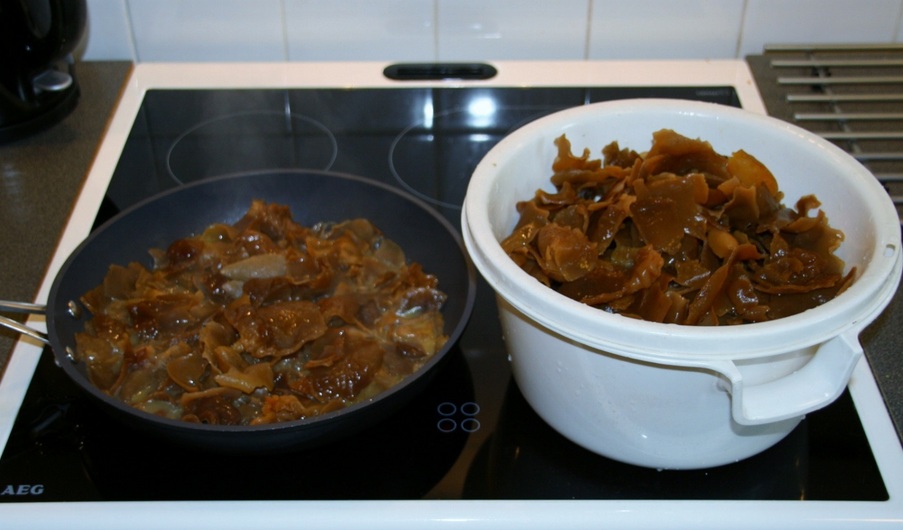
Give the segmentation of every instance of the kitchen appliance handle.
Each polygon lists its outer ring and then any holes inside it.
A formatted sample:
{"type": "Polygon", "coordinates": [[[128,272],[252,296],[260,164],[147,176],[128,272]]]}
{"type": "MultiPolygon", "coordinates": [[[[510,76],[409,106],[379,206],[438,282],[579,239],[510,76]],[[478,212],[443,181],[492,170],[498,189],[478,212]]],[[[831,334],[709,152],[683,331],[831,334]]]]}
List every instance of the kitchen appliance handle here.
{"type": "Polygon", "coordinates": [[[29,303],[3,300],[0,300],[0,311],[5,311],[19,313],[25,313],[42,315],[46,313],[46,306],[42,304],[29,303]]]}
{"type": "MultiPolygon", "coordinates": [[[[50,342],[47,334],[29,327],[11,318],[0,315],[0,326],[20,334],[28,336],[48,345],[50,342]]],[[[0,300],[0,311],[41,315],[46,314],[46,306],[39,304],[0,300]]]]}
{"type": "Polygon", "coordinates": [[[820,345],[809,362],[796,371],[772,381],[759,384],[748,384],[734,361],[721,362],[714,368],[729,379],[732,404],[731,408],[733,419],[741,425],[759,425],[799,417],[830,404],[844,391],[853,370],[864,353],[856,332],[849,332],[839,335],[820,345]]]}
{"type": "Polygon", "coordinates": [[[383,72],[385,77],[392,80],[401,81],[448,80],[471,81],[490,79],[499,73],[494,66],[484,63],[396,63],[386,67],[383,72]]]}

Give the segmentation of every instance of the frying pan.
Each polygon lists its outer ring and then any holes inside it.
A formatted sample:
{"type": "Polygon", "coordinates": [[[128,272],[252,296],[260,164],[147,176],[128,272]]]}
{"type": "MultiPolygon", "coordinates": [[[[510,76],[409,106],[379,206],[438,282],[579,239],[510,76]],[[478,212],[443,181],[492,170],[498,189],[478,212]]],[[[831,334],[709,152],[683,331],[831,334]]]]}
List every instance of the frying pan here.
{"type": "Polygon", "coordinates": [[[345,437],[374,424],[398,409],[427,385],[463,331],[472,310],[476,288],[476,275],[456,231],[448,221],[420,200],[381,183],[353,175],[321,171],[289,170],[235,174],[205,180],[166,191],[126,209],[96,230],[74,250],[59,270],[50,289],[46,310],[47,338],[58,364],[70,378],[115,419],[151,435],[179,443],[222,452],[279,451],[312,446],[345,437]],[[197,233],[213,223],[234,223],[244,215],[254,198],[290,206],[295,222],[308,226],[323,221],[338,221],[361,217],[369,220],[402,248],[409,260],[421,263],[425,271],[436,276],[448,299],[442,310],[448,341],[422,368],[395,386],[366,401],[330,413],[294,421],[258,426],[211,425],[173,420],[142,412],[102,392],[87,379],[83,363],[76,362],[66,351],[75,347],[74,334],[81,331],[89,315],[69,309],[87,291],[101,283],[110,264],[126,265],[134,260],[151,268],[150,248],[167,248],[172,241],[197,233]]]}

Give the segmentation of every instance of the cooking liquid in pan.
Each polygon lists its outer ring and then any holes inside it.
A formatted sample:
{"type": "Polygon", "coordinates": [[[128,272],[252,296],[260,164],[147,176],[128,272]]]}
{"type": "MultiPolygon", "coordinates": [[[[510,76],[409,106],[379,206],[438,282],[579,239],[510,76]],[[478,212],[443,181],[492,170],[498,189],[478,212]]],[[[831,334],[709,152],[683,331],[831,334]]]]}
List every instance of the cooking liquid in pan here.
{"type": "MultiPolygon", "coordinates": [[[[287,499],[611,499],[884,500],[889,497],[849,394],[805,419],[793,433],[768,451],[736,464],[698,471],[657,471],[614,462],[577,447],[543,423],[527,405],[511,379],[491,289],[481,282],[469,327],[430,386],[391,418],[353,437],[324,447],[277,455],[232,455],[212,454],[155,440],[113,421],[86,399],[54,364],[51,352],[45,350],[0,461],[0,489],[0,502],[61,501],[287,499]]],[[[111,181],[95,226],[124,208],[156,192],[215,175],[256,170],[294,168],[330,170],[361,175],[404,189],[426,200],[458,227],[461,202],[471,170],[490,147],[509,131],[549,112],[585,103],[625,97],[678,97],[738,105],[732,88],[467,88],[240,90],[156,90],[148,92],[111,181]]]]}

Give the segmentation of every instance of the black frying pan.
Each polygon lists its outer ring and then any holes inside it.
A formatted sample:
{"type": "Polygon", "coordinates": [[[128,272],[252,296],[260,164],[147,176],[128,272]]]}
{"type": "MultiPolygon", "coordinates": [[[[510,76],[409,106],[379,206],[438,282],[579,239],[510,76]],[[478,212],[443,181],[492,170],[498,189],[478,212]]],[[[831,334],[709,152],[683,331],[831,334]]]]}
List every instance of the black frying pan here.
{"type": "Polygon", "coordinates": [[[414,197],[377,182],[344,174],[310,171],[278,171],[235,175],[201,181],[159,194],[126,210],[92,233],[72,254],[60,269],[50,290],[46,312],[48,338],[58,363],[69,377],[116,418],[156,436],[200,447],[223,451],[277,451],[310,446],[349,435],[375,423],[396,410],[426,385],[463,331],[472,309],[476,286],[475,273],[457,233],[443,217],[414,197]],[[317,417],[263,426],[226,426],[195,424],[147,414],[103,393],[87,380],[82,363],[73,362],[65,351],[74,347],[74,335],[83,328],[85,317],[74,318],[66,306],[100,283],[111,263],[125,265],[133,260],[150,265],[149,248],[166,248],[172,241],[201,231],[212,223],[237,221],[247,210],[253,198],[288,205],[296,222],[309,226],[321,221],[338,221],[358,217],[367,218],[403,248],[409,260],[420,262],[425,270],[439,278],[439,287],[449,296],[443,312],[449,342],[427,364],[399,384],[368,401],[317,417]]]}

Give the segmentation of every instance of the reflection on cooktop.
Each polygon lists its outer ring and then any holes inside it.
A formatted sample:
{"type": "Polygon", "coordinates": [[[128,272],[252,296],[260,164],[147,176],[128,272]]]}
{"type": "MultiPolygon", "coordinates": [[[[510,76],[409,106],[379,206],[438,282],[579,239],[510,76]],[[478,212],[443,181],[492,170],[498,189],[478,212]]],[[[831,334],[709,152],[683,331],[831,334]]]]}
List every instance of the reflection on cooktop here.
{"type": "Polygon", "coordinates": [[[246,111],[210,119],[197,124],[174,140],[167,154],[167,171],[177,184],[182,184],[226,174],[274,168],[300,168],[329,170],[337,157],[337,146],[335,138],[325,126],[314,119],[301,115],[270,111],[246,111]]]}
{"type": "Polygon", "coordinates": [[[279,169],[324,169],[364,176],[408,190],[441,210],[457,226],[467,182],[478,162],[504,135],[550,112],[591,102],[630,97],[670,97],[709,101],[738,107],[737,95],[731,87],[516,87],[504,88],[470,87],[465,90],[450,88],[241,90],[148,90],[106,194],[120,210],[154,193],[200,178],[256,170],[279,169]]]}
{"type": "Polygon", "coordinates": [[[564,108],[551,106],[496,107],[492,99],[473,101],[468,108],[450,110],[436,114],[430,112],[420,121],[404,129],[392,144],[389,159],[392,174],[407,191],[437,206],[459,210],[463,202],[470,176],[477,164],[495,144],[512,131],[534,120],[564,108]],[[436,141],[437,136],[442,138],[442,142],[436,141]]]}
{"type": "Polygon", "coordinates": [[[476,498],[527,499],[608,499],[833,500],[888,500],[888,494],[882,483],[878,469],[869,451],[855,441],[865,434],[856,419],[850,395],[846,394],[832,406],[810,415],[788,436],[769,450],[734,464],[703,470],[668,471],[640,468],[597,456],[575,445],[547,426],[532,410],[512,380],[505,398],[501,419],[492,437],[475,460],[464,496],[476,498]],[[849,490],[842,483],[848,480],[858,485],[849,490]]]}

